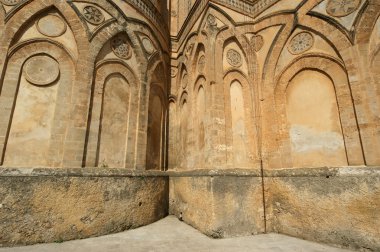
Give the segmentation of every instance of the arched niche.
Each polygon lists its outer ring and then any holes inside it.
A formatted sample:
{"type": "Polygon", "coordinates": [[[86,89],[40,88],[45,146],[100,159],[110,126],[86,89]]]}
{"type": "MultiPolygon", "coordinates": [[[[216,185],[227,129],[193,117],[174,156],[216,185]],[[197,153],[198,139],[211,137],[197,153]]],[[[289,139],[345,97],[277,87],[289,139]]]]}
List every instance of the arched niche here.
{"type": "Polygon", "coordinates": [[[147,134],[147,141],[146,164],[146,170],[163,170],[165,167],[165,161],[164,157],[165,151],[165,127],[166,109],[166,105],[164,102],[164,93],[162,89],[159,85],[152,83],[151,85],[149,99],[148,119],[147,134]]]}
{"type": "Polygon", "coordinates": [[[0,133],[2,137],[2,164],[6,166],[23,167],[39,166],[44,167],[62,167],[64,144],[69,123],[70,108],[74,76],[74,67],[73,60],[63,46],[57,42],[47,40],[20,45],[14,48],[9,56],[5,69],[5,73],[1,89],[0,102],[2,106],[0,113],[1,117],[4,122],[0,127],[0,133]]]}
{"type": "Polygon", "coordinates": [[[129,82],[119,73],[115,73],[107,77],[104,86],[102,106],[99,137],[98,166],[121,168],[125,167],[125,159],[127,147],[128,126],[130,103],[130,94],[131,92],[129,82]]]}
{"type": "Polygon", "coordinates": [[[195,90],[196,94],[195,107],[195,112],[193,120],[195,132],[195,153],[191,154],[196,156],[195,161],[196,159],[196,164],[198,168],[204,167],[205,163],[206,154],[206,135],[205,131],[206,109],[206,97],[205,84],[206,80],[201,76],[196,83],[195,90]]]}
{"type": "Polygon", "coordinates": [[[147,127],[146,156],[146,170],[165,170],[167,165],[167,153],[166,149],[167,145],[167,134],[168,106],[167,83],[164,65],[162,62],[157,62],[151,75],[149,89],[149,97],[147,103],[148,108],[147,127]]]}
{"type": "Polygon", "coordinates": [[[31,18],[28,21],[24,22],[23,26],[19,29],[12,39],[11,46],[28,41],[43,39],[49,39],[57,42],[60,44],[64,45],[67,50],[72,56],[76,61],[78,58],[78,50],[75,35],[66,19],[59,11],[56,7],[50,7],[41,12],[36,14],[31,18]]]}
{"type": "Polygon", "coordinates": [[[138,87],[136,78],[132,71],[124,62],[115,60],[113,61],[106,61],[96,67],[95,76],[91,100],[91,108],[89,120],[88,136],[85,153],[86,153],[85,165],[91,167],[128,168],[132,168],[135,163],[135,151],[138,109],[138,87]]]}
{"type": "Polygon", "coordinates": [[[177,107],[176,100],[171,97],[169,101],[169,126],[168,139],[169,143],[168,158],[168,168],[171,169],[177,166],[178,146],[178,126],[179,124],[177,120],[178,117],[177,112],[177,107]]]}
{"type": "Polygon", "coordinates": [[[179,143],[178,160],[177,162],[180,168],[185,169],[187,168],[188,157],[188,153],[189,125],[189,110],[190,112],[188,101],[188,96],[186,92],[184,92],[181,97],[179,108],[179,143]]]}
{"type": "Polygon", "coordinates": [[[347,160],[338,107],[333,83],[329,77],[319,71],[311,70],[303,70],[295,75],[289,83],[286,92],[286,107],[287,119],[291,148],[293,167],[311,167],[334,166],[343,166],[347,165],[347,160]]]}
{"type": "Polygon", "coordinates": [[[203,44],[201,43],[200,42],[197,46],[194,56],[192,65],[192,69],[194,69],[196,75],[203,74],[203,75],[205,74],[206,66],[206,61],[205,48],[203,44]]]}
{"type": "Polygon", "coordinates": [[[357,123],[346,72],[342,66],[331,58],[319,56],[305,56],[294,61],[282,72],[277,80],[275,90],[275,103],[280,131],[276,137],[279,141],[279,152],[283,155],[282,166],[287,167],[305,167],[353,165],[360,165],[364,163],[363,152],[357,123]],[[335,153],[335,158],[327,152],[335,153]]]}
{"type": "Polygon", "coordinates": [[[224,86],[226,101],[225,113],[226,123],[226,128],[227,160],[228,165],[237,168],[245,168],[256,167],[258,164],[257,134],[255,130],[255,123],[253,119],[254,114],[253,111],[253,104],[250,89],[246,77],[241,72],[233,71],[227,74],[224,79],[224,86]]]}

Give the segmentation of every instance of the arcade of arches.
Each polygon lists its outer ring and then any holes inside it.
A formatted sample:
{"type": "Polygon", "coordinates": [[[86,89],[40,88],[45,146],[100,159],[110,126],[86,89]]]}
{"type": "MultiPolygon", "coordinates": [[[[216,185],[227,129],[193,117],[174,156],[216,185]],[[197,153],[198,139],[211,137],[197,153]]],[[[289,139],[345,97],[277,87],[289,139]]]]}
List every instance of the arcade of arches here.
{"type": "Polygon", "coordinates": [[[380,0],[374,0],[23,0],[0,0],[0,246],[7,246],[75,239],[112,233],[148,224],[170,214],[176,215],[209,236],[216,238],[276,232],[358,250],[379,251],[380,245],[380,0]]]}

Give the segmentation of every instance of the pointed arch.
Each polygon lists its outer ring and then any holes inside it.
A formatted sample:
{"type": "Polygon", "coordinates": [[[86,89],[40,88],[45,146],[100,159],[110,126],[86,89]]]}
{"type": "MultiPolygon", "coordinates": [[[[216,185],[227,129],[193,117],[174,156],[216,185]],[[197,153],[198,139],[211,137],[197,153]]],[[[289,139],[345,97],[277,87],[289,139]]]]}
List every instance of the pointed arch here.
{"type": "Polygon", "coordinates": [[[226,129],[226,145],[231,147],[230,148],[227,153],[227,164],[232,167],[247,168],[258,167],[259,163],[258,146],[258,137],[257,126],[260,123],[254,119],[260,118],[255,114],[254,105],[255,107],[251,94],[251,89],[247,77],[237,70],[231,71],[223,78],[224,84],[225,107],[226,129]]]}
{"type": "Polygon", "coordinates": [[[167,143],[167,128],[168,112],[167,114],[168,106],[168,97],[166,91],[164,90],[165,80],[166,79],[161,76],[164,63],[160,62],[154,67],[153,76],[150,81],[149,96],[147,105],[148,111],[147,115],[146,158],[146,169],[151,170],[165,170],[167,165],[167,149],[166,151],[167,143]]]}
{"type": "Polygon", "coordinates": [[[91,93],[91,101],[88,122],[86,142],[84,153],[83,166],[94,167],[108,166],[111,168],[132,168],[135,164],[135,151],[138,109],[139,99],[138,100],[139,85],[136,77],[132,70],[124,61],[112,59],[102,62],[96,66],[95,77],[91,93]],[[119,145],[113,144],[114,137],[119,145]],[[117,150],[111,151],[116,146],[117,150]],[[117,136],[112,135],[117,133],[117,136]]]}
{"type": "Polygon", "coordinates": [[[290,151],[289,132],[286,114],[286,89],[292,79],[299,73],[304,70],[310,70],[320,72],[329,77],[333,86],[337,103],[342,131],[344,139],[345,148],[349,165],[360,165],[364,164],[364,157],[359,129],[357,121],[351,119],[356,117],[354,106],[351,97],[351,93],[347,76],[345,69],[337,60],[327,56],[313,56],[302,56],[293,61],[280,75],[277,80],[274,92],[276,110],[280,119],[279,126],[280,129],[278,137],[283,140],[280,145],[281,153],[283,153],[285,159],[283,165],[285,167],[292,167],[292,161],[288,158],[291,157],[290,151]]]}
{"type": "Polygon", "coordinates": [[[12,41],[16,34],[16,33],[20,31],[22,27],[29,23],[28,21],[34,18],[42,13],[47,11],[50,9],[56,9],[64,18],[67,23],[70,27],[74,34],[75,39],[80,51],[88,49],[89,45],[85,28],[83,24],[80,19],[72,8],[70,8],[66,2],[58,2],[54,0],[36,0],[34,1],[29,1],[21,8],[15,13],[10,18],[7,23],[7,27],[5,31],[5,35],[2,39],[2,44],[6,46],[10,46],[12,41]]]}
{"type": "Polygon", "coordinates": [[[22,166],[29,165],[38,165],[52,167],[61,167],[67,130],[71,127],[69,117],[70,113],[69,106],[73,88],[74,70],[74,64],[69,54],[55,44],[49,41],[36,41],[27,44],[15,51],[10,56],[6,66],[7,71],[4,77],[4,81],[1,91],[1,95],[0,99],[3,106],[0,111],[2,118],[6,118],[7,124],[3,124],[0,128],[0,133],[3,139],[1,145],[4,148],[1,150],[2,162],[6,161],[8,165],[22,166]],[[56,85],[51,85],[40,87],[36,89],[24,79],[23,69],[26,61],[31,58],[41,55],[45,55],[55,60],[58,64],[58,68],[60,73],[57,78],[56,85]],[[32,130],[40,130],[45,127],[45,137],[37,139],[35,143],[28,136],[29,132],[23,127],[29,123],[30,125],[39,124],[32,130]],[[40,106],[43,101],[48,102],[47,106],[50,112],[39,114],[32,108],[40,106]],[[7,159],[6,155],[17,156],[17,152],[24,147],[28,149],[19,160],[13,159],[7,159]],[[33,96],[27,94],[32,88],[36,93],[42,93],[43,99],[33,99],[33,96]],[[35,155],[34,151],[37,151],[40,143],[42,156],[35,155]],[[25,111],[29,111],[26,116],[23,116],[25,111]],[[40,157],[39,161],[32,157],[40,157]],[[36,145],[31,149],[30,144],[36,145]],[[43,157],[43,153],[50,154],[43,157]],[[49,102],[44,98],[49,97],[49,102]],[[24,143],[17,143],[20,141],[24,141],[24,143]],[[25,99],[18,99],[23,96],[25,99]]]}

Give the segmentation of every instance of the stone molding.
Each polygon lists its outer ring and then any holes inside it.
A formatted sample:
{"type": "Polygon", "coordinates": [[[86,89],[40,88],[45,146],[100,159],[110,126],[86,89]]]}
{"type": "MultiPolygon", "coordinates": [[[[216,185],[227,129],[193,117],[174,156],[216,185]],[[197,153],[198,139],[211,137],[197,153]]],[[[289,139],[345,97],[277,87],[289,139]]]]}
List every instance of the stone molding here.
{"type": "Polygon", "coordinates": [[[214,177],[287,177],[372,177],[380,177],[380,166],[347,166],[345,167],[331,167],[309,168],[292,168],[270,169],[266,169],[262,172],[261,169],[216,169],[201,169],[182,171],[171,170],[167,171],[141,170],[136,170],[120,168],[20,168],[2,167],[0,170],[0,177],[39,177],[43,176],[66,177],[214,177]]]}

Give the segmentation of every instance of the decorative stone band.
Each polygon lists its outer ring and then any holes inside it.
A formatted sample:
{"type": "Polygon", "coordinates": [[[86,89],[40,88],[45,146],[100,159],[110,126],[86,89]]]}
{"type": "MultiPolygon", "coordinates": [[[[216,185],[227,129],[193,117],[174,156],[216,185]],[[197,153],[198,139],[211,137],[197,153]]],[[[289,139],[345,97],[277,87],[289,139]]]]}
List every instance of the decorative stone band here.
{"type": "Polygon", "coordinates": [[[21,0],[0,0],[0,2],[4,4],[4,5],[11,6],[17,5],[20,1],[21,0]]]}
{"type": "Polygon", "coordinates": [[[225,5],[235,10],[253,17],[259,14],[267,8],[272,5],[280,1],[278,0],[274,0],[254,1],[232,0],[211,0],[211,1],[225,5]]]}
{"type": "Polygon", "coordinates": [[[203,11],[209,2],[213,2],[219,4],[229,7],[237,11],[252,17],[256,16],[270,6],[280,1],[278,0],[250,1],[252,2],[241,0],[198,0],[193,6],[191,11],[188,16],[188,19],[183,23],[182,27],[177,36],[177,38],[173,42],[178,39],[178,43],[173,43],[173,50],[175,51],[181,43],[185,38],[188,33],[193,26],[198,20],[203,11]]]}
{"type": "Polygon", "coordinates": [[[154,23],[159,30],[163,28],[165,33],[168,33],[168,29],[167,24],[164,20],[162,16],[151,2],[144,0],[123,0],[134,6],[143,14],[150,20],[154,23]]]}

